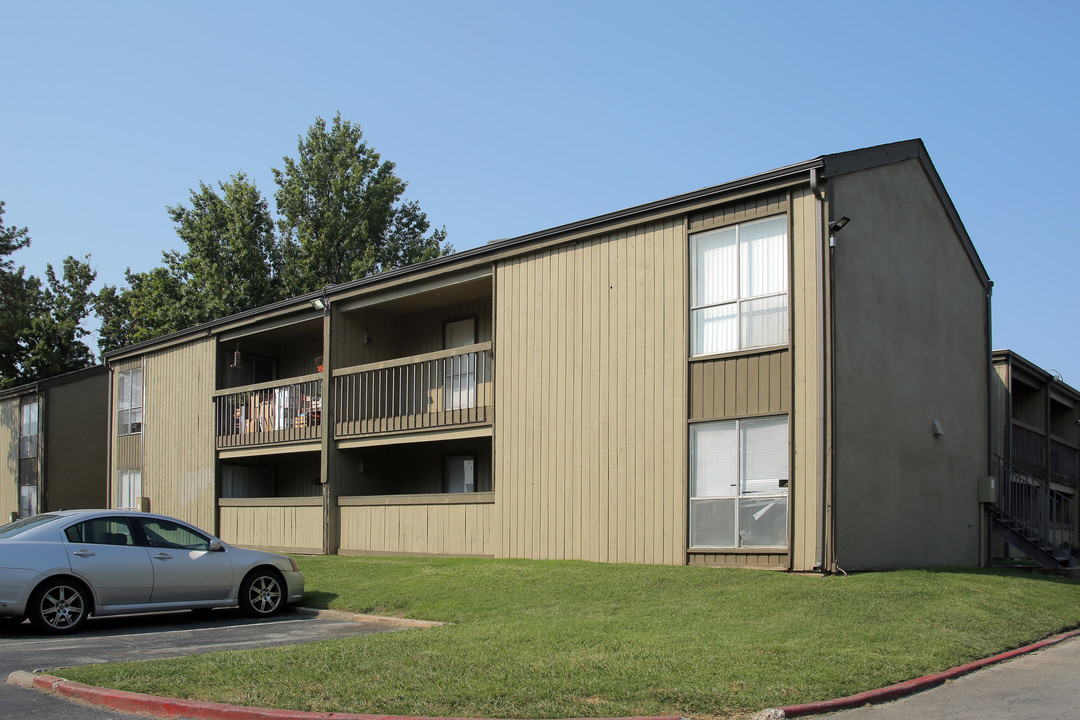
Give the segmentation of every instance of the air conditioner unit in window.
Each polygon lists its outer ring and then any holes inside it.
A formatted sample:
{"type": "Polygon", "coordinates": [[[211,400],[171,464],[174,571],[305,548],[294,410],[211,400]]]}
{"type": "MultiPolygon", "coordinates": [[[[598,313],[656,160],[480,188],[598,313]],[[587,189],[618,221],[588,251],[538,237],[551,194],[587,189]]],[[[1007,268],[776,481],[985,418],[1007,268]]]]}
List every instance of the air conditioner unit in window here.
{"type": "Polygon", "coordinates": [[[142,422],[133,422],[130,426],[130,433],[132,434],[141,433],[142,426],[142,422]]]}

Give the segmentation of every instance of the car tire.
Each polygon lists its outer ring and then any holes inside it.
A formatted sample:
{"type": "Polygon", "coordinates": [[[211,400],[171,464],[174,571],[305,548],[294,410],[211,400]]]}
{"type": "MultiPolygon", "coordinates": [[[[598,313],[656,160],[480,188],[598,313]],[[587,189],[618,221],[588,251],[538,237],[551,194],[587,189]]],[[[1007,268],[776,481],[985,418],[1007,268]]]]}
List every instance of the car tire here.
{"type": "Polygon", "coordinates": [[[284,608],[286,599],[286,590],[284,581],[280,573],[270,568],[258,568],[248,574],[240,585],[239,607],[244,614],[253,617],[267,617],[277,614],[284,608]]]}
{"type": "Polygon", "coordinates": [[[32,594],[27,609],[27,615],[34,626],[40,630],[53,634],[61,634],[73,632],[80,628],[86,620],[91,610],[90,594],[83,584],[67,578],[56,578],[47,581],[38,586],[32,594]]]}

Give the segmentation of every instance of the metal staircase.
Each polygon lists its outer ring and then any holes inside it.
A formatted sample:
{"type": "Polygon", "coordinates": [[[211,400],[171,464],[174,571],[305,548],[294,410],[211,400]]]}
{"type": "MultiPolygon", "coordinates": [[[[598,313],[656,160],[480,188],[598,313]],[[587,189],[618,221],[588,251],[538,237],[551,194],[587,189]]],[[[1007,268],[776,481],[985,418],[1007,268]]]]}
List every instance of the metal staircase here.
{"type": "Polygon", "coordinates": [[[1076,558],[1072,555],[1073,521],[1076,512],[1074,499],[1051,488],[1048,483],[1021,472],[999,456],[995,456],[997,499],[992,511],[992,524],[995,534],[1045,568],[1076,567],[1076,558]]]}

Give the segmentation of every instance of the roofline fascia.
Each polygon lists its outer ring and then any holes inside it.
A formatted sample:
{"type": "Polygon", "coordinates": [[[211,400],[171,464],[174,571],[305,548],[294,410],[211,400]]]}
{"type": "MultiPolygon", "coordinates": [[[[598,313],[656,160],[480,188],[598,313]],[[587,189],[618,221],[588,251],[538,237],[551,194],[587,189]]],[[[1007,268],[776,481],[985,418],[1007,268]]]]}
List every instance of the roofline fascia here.
{"type": "Polygon", "coordinates": [[[102,363],[90,367],[68,372],[63,374],[0,390],[0,399],[7,399],[11,397],[24,395],[32,393],[39,393],[44,390],[78,381],[96,374],[105,372],[105,367],[102,363]]]}
{"type": "Polygon", "coordinates": [[[963,246],[976,273],[988,293],[994,285],[936,169],[922,140],[917,138],[832,154],[823,156],[825,179],[910,160],[918,160],[963,246]]]}
{"type": "Polygon", "coordinates": [[[162,348],[181,343],[200,335],[209,336],[214,334],[216,328],[235,325],[249,318],[274,316],[305,309],[314,299],[326,299],[333,295],[345,295],[370,286],[374,286],[446,266],[461,265],[466,266],[487,256],[506,256],[508,250],[514,255],[527,253],[531,246],[560,236],[588,231],[643,216],[673,211],[682,206],[706,200],[742,189],[807,174],[807,181],[811,170],[823,167],[823,157],[814,159],[644,204],[508,239],[496,241],[449,255],[340,284],[327,286],[321,289],[205,323],[104,353],[102,359],[105,364],[142,353],[153,348],[162,348]]]}

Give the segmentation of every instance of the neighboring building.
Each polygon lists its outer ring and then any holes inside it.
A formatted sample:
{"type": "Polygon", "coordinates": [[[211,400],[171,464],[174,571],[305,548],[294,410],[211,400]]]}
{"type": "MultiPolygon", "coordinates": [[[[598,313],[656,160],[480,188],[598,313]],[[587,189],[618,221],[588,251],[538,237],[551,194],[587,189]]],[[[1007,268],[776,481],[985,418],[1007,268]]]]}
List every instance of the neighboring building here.
{"type": "MultiPolygon", "coordinates": [[[[1011,527],[1006,517],[995,523],[996,534],[1021,552],[1046,565],[1060,564],[1071,565],[1080,543],[1080,503],[1076,500],[1080,478],[1080,393],[1057,377],[1010,350],[993,351],[995,390],[993,401],[993,450],[997,465],[999,513],[1021,521],[1021,526],[1011,527]]],[[[1009,556],[1011,548],[1001,544],[995,555],[1009,556]]]]}
{"type": "Polygon", "coordinates": [[[0,522],[52,510],[103,507],[107,503],[108,381],[105,366],[91,368],[0,391],[0,448],[5,448],[5,462],[0,465],[0,522]]]}
{"type": "Polygon", "coordinates": [[[149,507],[215,529],[225,540],[240,544],[311,553],[468,555],[675,564],[732,564],[806,571],[935,565],[975,565],[984,561],[989,515],[979,501],[990,470],[990,280],[920,140],[913,140],[819,158],[709,188],[485,246],[246,312],[107,354],[113,416],[109,447],[113,505],[149,507]]]}

